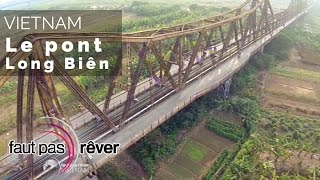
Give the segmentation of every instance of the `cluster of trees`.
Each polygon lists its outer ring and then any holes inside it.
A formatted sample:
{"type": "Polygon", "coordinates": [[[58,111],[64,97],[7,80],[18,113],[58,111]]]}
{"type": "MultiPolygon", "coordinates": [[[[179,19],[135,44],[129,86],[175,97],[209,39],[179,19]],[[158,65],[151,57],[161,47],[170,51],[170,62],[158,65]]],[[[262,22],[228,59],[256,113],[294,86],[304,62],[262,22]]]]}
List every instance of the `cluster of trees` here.
{"type": "Polygon", "coordinates": [[[309,152],[310,158],[313,158],[313,154],[319,153],[320,141],[319,135],[320,133],[319,128],[320,124],[317,120],[294,116],[283,113],[281,113],[266,111],[263,117],[263,122],[256,128],[258,128],[257,132],[253,133],[246,142],[242,145],[241,149],[230,163],[229,167],[227,167],[223,175],[223,179],[246,179],[271,178],[275,179],[279,178],[286,179],[317,179],[320,175],[318,169],[290,169],[292,174],[286,174],[282,175],[277,173],[277,165],[283,163],[283,164],[288,163],[289,156],[290,158],[293,152],[298,152],[297,161],[298,161],[303,152],[309,152]],[[262,161],[261,156],[260,158],[261,153],[267,154],[271,157],[269,161],[262,161]],[[292,175],[295,173],[299,174],[301,175],[292,175]]]}
{"type": "Polygon", "coordinates": [[[282,32],[270,43],[265,47],[265,52],[270,55],[271,55],[277,60],[283,60],[288,59],[290,51],[289,53],[289,51],[293,46],[295,43],[295,35],[288,32],[292,31],[290,30],[289,30],[285,32],[282,32]]]}
{"type": "Polygon", "coordinates": [[[299,47],[307,47],[319,52],[320,46],[320,33],[315,32],[311,32],[305,29],[300,26],[297,26],[288,30],[287,30],[285,34],[291,39],[293,43],[291,44],[296,45],[299,47]]]}
{"type": "Polygon", "coordinates": [[[202,10],[209,9],[213,11],[220,12],[220,13],[225,12],[231,10],[230,8],[226,7],[222,7],[220,8],[212,6],[205,6],[196,4],[192,4],[189,6],[189,10],[193,11],[202,10]]]}
{"type": "Polygon", "coordinates": [[[139,16],[145,16],[147,17],[152,16],[156,16],[164,14],[167,14],[173,11],[181,10],[181,7],[178,5],[174,5],[166,6],[162,4],[153,4],[146,2],[134,1],[131,6],[126,10],[129,12],[131,12],[136,14],[139,16]]]}
{"type": "Polygon", "coordinates": [[[162,158],[174,153],[177,145],[176,138],[174,133],[166,135],[165,135],[158,130],[156,130],[129,149],[134,158],[139,161],[144,168],[149,176],[150,176],[154,175],[155,163],[162,158]]]}
{"type": "Polygon", "coordinates": [[[163,15],[169,14],[176,11],[181,12],[196,12],[203,11],[207,12],[211,11],[218,12],[224,12],[230,10],[230,8],[226,7],[220,7],[208,6],[204,6],[196,4],[191,4],[187,9],[183,7],[184,6],[178,4],[172,5],[168,5],[157,3],[153,3],[138,1],[133,1],[130,7],[124,10],[128,12],[134,13],[139,16],[147,17],[163,15]]]}
{"type": "MultiPolygon", "coordinates": [[[[140,15],[144,14],[143,18],[139,18],[135,20],[128,20],[123,23],[123,32],[129,32],[141,30],[146,29],[166,27],[184,23],[193,21],[205,17],[211,16],[218,13],[220,11],[213,7],[209,7],[197,9],[190,11],[187,10],[175,5],[167,7],[158,5],[147,4],[147,5],[134,6],[134,9],[136,9],[136,14],[140,15]],[[146,9],[148,10],[141,10],[146,9]]],[[[132,6],[130,11],[133,11],[132,6]]]]}
{"type": "Polygon", "coordinates": [[[227,180],[234,179],[235,179],[234,177],[224,178],[224,175],[226,171],[230,166],[240,150],[243,146],[239,141],[232,150],[224,150],[215,161],[207,173],[201,178],[204,180],[209,180],[222,179],[222,178],[227,180]]]}
{"type": "Polygon", "coordinates": [[[256,153],[261,151],[263,147],[262,143],[259,140],[260,137],[255,136],[251,136],[247,141],[238,148],[238,151],[230,162],[228,162],[228,166],[226,167],[222,177],[223,180],[238,179],[256,179],[251,176],[250,172],[253,171],[253,170],[255,166],[254,161],[256,157],[256,153]]]}
{"type": "Polygon", "coordinates": [[[267,140],[270,144],[275,145],[279,142],[274,141],[277,139],[283,147],[293,150],[297,150],[301,149],[309,151],[319,152],[320,142],[320,124],[317,120],[301,117],[294,116],[290,116],[286,114],[281,113],[269,112],[265,118],[265,122],[263,126],[265,131],[267,131],[271,136],[271,138],[267,140]],[[280,138],[284,136],[286,138],[280,138]]]}

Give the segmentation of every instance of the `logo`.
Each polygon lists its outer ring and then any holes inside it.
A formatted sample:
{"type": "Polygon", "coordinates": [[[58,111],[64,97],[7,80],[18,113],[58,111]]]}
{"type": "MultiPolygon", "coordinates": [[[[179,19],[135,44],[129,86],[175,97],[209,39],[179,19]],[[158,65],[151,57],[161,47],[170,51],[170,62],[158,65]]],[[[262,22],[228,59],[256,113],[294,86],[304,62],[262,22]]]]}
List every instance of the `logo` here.
{"type": "MultiPolygon", "coordinates": [[[[39,119],[44,119],[51,122],[47,122],[48,126],[53,128],[55,130],[48,130],[42,131],[42,134],[51,134],[59,138],[64,144],[64,149],[67,151],[62,153],[67,153],[67,158],[66,163],[62,165],[57,159],[51,159],[47,161],[46,162],[43,166],[43,170],[45,171],[49,169],[50,168],[54,168],[58,167],[59,169],[59,173],[63,173],[75,165],[78,159],[79,155],[80,142],[78,137],[74,129],[67,123],[63,120],[52,117],[43,117],[39,119]],[[55,119],[56,123],[52,123],[55,119]]],[[[52,143],[48,145],[50,146],[57,147],[62,144],[58,143],[52,143]]],[[[47,154],[51,154],[56,152],[55,148],[51,148],[55,151],[48,152],[49,148],[47,148],[47,154]]],[[[43,149],[39,148],[39,155],[41,155],[42,150],[43,149]]]]}
{"type": "Polygon", "coordinates": [[[117,154],[121,144],[115,143],[95,143],[92,139],[85,143],[81,143],[74,129],[67,123],[63,120],[52,117],[43,117],[38,119],[40,121],[40,125],[35,129],[41,134],[39,138],[28,143],[16,143],[14,140],[10,141],[8,145],[10,154],[21,154],[25,155],[32,154],[36,155],[40,157],[49,156],[46,161],[43,165],[43,171],[47,172],[58,169],[58,173],[77,172],[87,172],[91,163],[94,161],[93,154],[117,154]],[[78,159],[80,155],[85,155],[88,164],[77,164],[78,159]],[[46,123],[42,123],[45,119],[46,123]]]}

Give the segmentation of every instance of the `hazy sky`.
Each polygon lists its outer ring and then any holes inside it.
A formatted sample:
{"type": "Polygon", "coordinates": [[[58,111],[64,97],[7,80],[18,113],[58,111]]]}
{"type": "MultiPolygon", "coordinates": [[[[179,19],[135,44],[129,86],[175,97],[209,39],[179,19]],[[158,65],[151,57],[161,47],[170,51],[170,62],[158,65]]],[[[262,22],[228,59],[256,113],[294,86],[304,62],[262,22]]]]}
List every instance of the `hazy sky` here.
{"type": "Polygon", "coordinates": [[[11,0],[0,0],[0,4],[2,4],[10,1],[11,0]]]}

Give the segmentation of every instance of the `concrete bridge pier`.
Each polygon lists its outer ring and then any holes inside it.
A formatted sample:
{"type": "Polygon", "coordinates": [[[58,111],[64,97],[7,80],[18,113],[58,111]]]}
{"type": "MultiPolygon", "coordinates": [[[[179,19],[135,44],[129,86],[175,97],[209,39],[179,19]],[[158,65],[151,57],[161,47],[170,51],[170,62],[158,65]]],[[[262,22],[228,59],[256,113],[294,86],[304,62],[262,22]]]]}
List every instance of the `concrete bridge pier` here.
{"type": "Polygon", "coordinates": [[[230,89],[232,81],[232,77],[229,77],[226,81],[221,84],[219,88],[220,90],[220,92],[224,99],[228,99],[230,96],[230,89]]]}
{"type": "Polygon", "coordinates": [[[263,54],[264,53],[265,45],[264,45],[260,48],[259,53],[263,54]]]}

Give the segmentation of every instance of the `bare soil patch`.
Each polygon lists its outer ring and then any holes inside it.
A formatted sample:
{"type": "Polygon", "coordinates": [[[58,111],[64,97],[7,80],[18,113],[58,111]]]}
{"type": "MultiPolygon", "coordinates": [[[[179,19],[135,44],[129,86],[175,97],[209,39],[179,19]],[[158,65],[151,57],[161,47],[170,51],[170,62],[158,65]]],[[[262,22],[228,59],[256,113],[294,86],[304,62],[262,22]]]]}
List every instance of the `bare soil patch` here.
{"type": "Polygon", "coordinates": [[[295,48],[291,50],[290,56],[288,60],[281,63],[281,65],[282,65],[295,68],[300,68],[306,70],[312,71],[319,72],[320,66],[320,62],[319,58],[320,56],[320,52],[317,52],[313,50],[306,48],[300,47],[299,49],[295,49],[295,48]]]}
{"type": "Polygon", "coordinates": [[[263,107],[274,111],[280,111],[298,115],[314,118],[316,118],[320,117],[320,108],[319,106],[315,106],[311,104],[303,103],[285,99],[282,99],[278,97],[274,97],[270,95],[269,95],[265,97],[263,107]]]}
{"type": "Polygon", "coordinates": [[[271,110],[284,112],[307,117],[316,118],[316,119],[320,117],[320,86],[319,82],[311,81],[311,78],[305,77],[306,78],[299,77],[300,70],[303,70],[307,75],[309,71],[311,74],[320,72],[320,60],[319,62],[320,53],[316,52],[304,48],[301,50],[293,49],[288,60],[280,64],[283,67],[290,67],[296,68],[297,72],[290,72],[292,73],[297,73],[289,76],[284,73],[286,72],[274,74],[272,72],[267,74],[264,78],[261,79],[263,85],[264,92],[263,107],[271,110]]]}
{"type": "Polygon", "coordinates": [[[288,155],[286,158],[282,158],[276,161],[274,155],[265,152],[265,153],[260,154],[260,158],[263,162],[272,161],[274,162],[275,168],[278,173],[281,174],[285,173],[294,174],[297,172],[302,175],[308,171],[316,168],[320,167],[320,154],[316,154],[302,151],[287,151],[288,155]]]}

